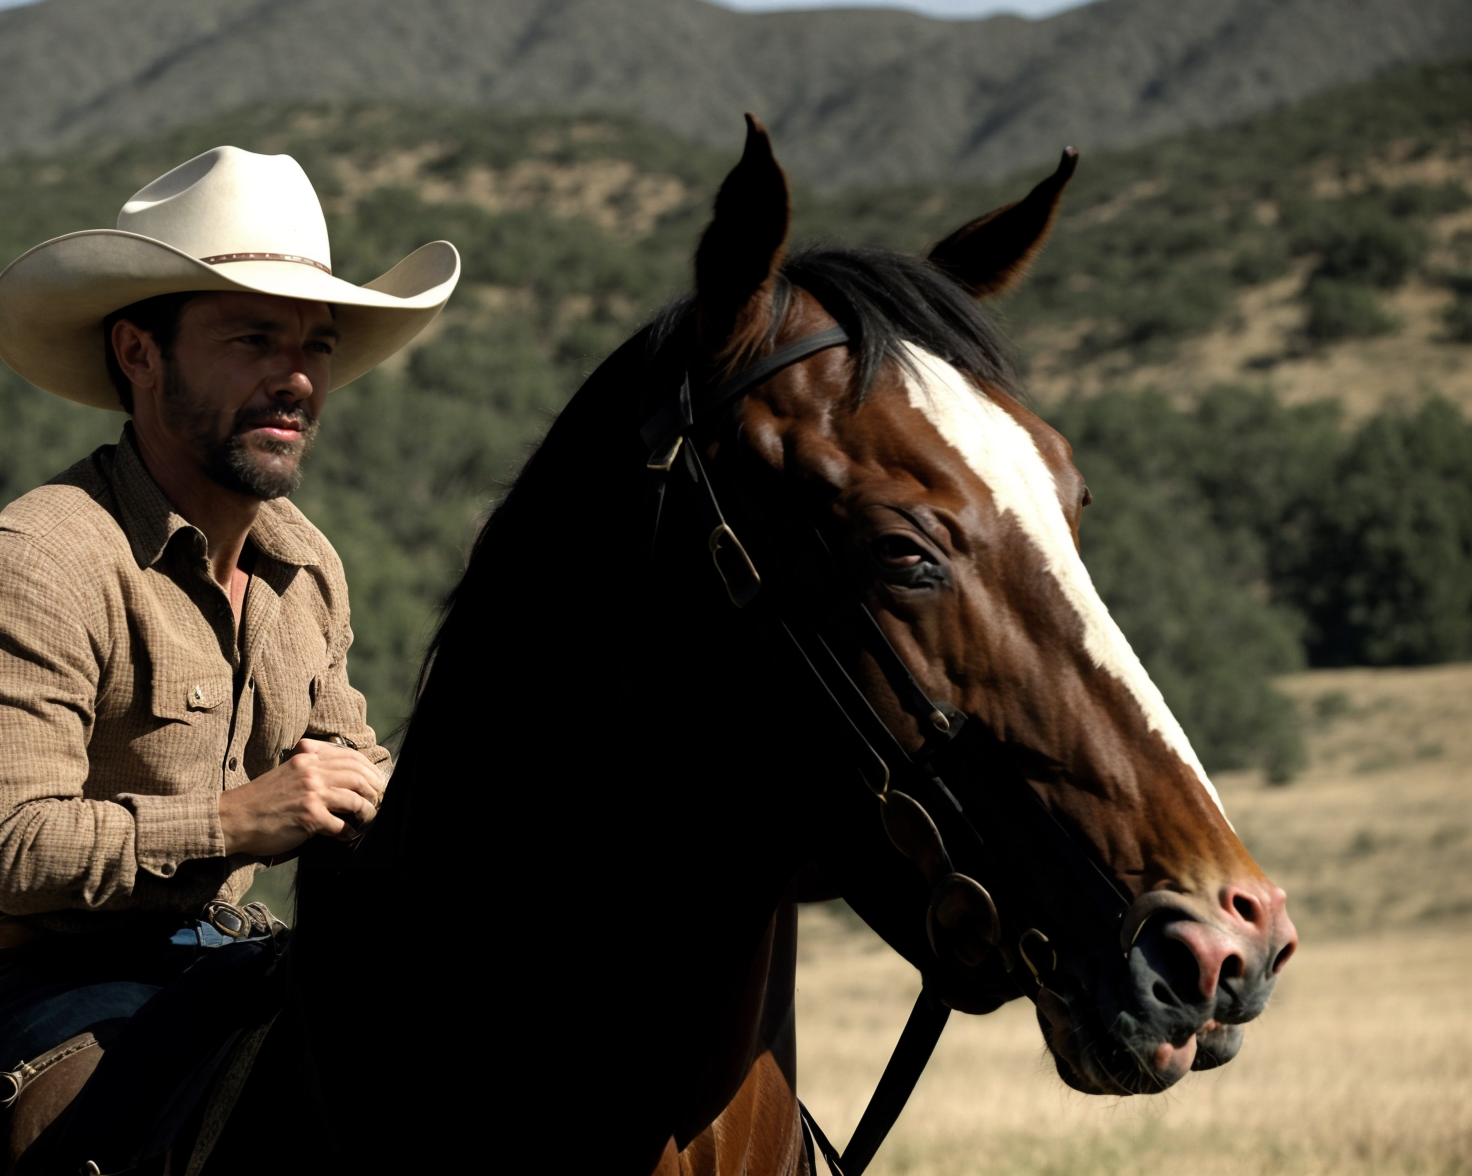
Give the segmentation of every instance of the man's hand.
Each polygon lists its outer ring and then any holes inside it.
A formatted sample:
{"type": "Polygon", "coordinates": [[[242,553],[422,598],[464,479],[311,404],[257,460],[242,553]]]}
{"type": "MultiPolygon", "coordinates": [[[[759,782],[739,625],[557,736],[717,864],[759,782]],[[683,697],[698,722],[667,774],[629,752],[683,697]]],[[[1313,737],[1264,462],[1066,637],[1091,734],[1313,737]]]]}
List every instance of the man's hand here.
{"type": "Polygon", "coordinates": [[[219,808],[226,855],[246,853],[261,857],[287,853],[317,834],[350,841],[374,815],[383,782],[378,770],[358,750],[304,737],[286,762],[244,785],[220,793],[219,808]]]}

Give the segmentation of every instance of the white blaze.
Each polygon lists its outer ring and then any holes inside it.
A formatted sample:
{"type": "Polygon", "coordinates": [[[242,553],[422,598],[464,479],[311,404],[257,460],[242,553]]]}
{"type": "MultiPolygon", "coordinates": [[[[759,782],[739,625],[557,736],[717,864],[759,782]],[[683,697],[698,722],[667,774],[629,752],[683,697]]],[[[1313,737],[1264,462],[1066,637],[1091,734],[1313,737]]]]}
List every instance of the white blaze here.
{"type": "Polygon", "coordinates": [[[1148,724],[1193,771],[1219,809],[1222,803],[1180,725],[1102,601],[1078,553],[1060,503],[1054,478],[1031,436],[1008,412],[977,390],[964,375],[948,363],[908,342],[905,346],[919,378],[902,367],[910,404],[922,413],[989,487],[999,513],[1010,513],[1044,558],[1046,567],[1081,620],[1086,651],[1095,665],[1121,682],[1137,702],[1148,724]]]}

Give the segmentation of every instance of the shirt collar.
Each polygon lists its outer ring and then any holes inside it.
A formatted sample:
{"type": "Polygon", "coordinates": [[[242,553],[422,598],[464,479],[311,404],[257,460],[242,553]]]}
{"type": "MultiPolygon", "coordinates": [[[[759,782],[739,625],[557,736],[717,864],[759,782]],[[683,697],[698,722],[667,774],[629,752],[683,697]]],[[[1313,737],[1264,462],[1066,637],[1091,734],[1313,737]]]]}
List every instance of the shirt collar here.
{"type": "MultiPolygon", "coordinates": [[[[139,567],[151,567],[158,561],[178,531],[188,529],[204,538],[175,508],[149,472],[137,446],[133,423],[128,421],[115,452],[111,478],[120,521],[139,567]]],[[[303,518],[285,499],[264,502],[248,536],[259,552],[286,565],[313,566],[318,562],[303,518]]]]}

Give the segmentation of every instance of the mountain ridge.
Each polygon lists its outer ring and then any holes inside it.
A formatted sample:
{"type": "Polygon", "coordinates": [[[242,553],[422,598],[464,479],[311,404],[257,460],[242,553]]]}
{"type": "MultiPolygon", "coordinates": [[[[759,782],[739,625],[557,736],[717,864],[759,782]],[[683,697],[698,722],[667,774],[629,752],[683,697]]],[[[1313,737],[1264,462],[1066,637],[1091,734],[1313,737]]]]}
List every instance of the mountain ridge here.
{"type": "Polygon", "coordinates": [[[139,138],[251,103],[309,100],[433,101],[496,110],[618,111],[727,151],[739,143],[741,110],[754,109],[784,143],[794,175],[829,189],[933,178],[994,177],[1052,156],[1067,141],[1095,151],[1229,120],[1402,64],[1472,52],[1472,9],[1460,0],[1107,0],[1036,21],[1005,15],[970,21],[939,20],[897,10],[867,9],[749,14],[691,0],[424,0],[410,9],[390,0],[163,0],[49,0],[0,14],[0,155],[32,154],[90,140],[139,138]]]}

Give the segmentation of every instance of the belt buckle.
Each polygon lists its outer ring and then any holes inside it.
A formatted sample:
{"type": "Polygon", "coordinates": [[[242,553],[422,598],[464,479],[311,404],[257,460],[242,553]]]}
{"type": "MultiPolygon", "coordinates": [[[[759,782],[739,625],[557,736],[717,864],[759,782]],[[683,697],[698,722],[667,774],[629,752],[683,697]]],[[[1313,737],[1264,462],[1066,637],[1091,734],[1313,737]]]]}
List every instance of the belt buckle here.
{"type": "Polygon", "coordinates": [[[244,904],[243,911],[250,916],[252,926],[260,929],[264,933],[275,937],[290,929],[287,924],[273,914],[265,903],[257,901],[244,904]]]}
{"type": "Polygon", "coordinates": [[[213,900],[206,903],[202,912],[202,918],[222,934],[232,939],[237,939],[251,932],[253,920],[248,912],[237,905],[219,900],[213,900]]]}

